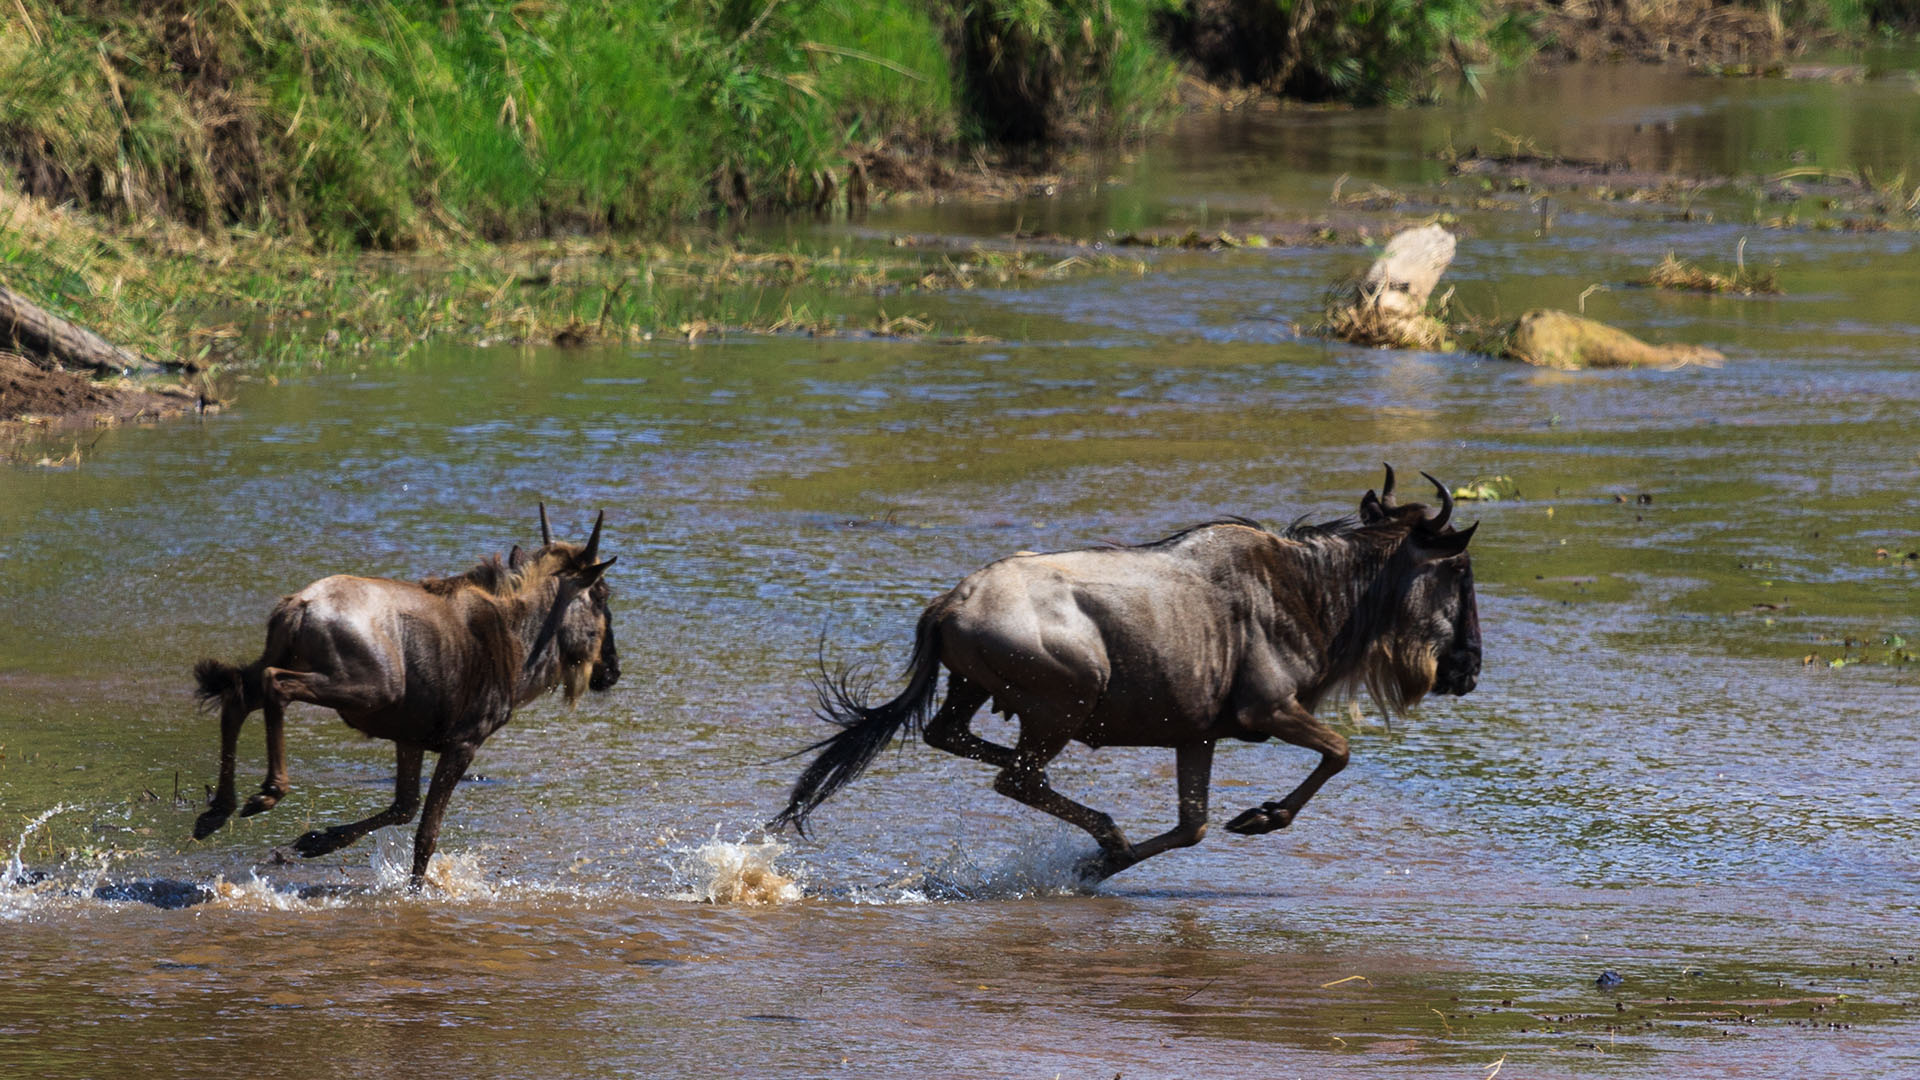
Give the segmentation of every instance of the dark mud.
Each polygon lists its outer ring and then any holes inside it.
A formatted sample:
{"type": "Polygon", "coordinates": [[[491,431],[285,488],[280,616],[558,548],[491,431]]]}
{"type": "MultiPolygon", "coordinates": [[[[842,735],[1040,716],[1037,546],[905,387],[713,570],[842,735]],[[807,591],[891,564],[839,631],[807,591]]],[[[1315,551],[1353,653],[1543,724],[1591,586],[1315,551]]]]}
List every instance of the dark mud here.
{"type": "Polygon", "coordinates": [[[204,411],[210,404],[200,394],[181,386],[145,385],[125,380],[101,382],[65,370],[44,368],[17,354],[0,352],[0,421],[49,426],[71,426],[167,419],[190,412],[204,411]]]}

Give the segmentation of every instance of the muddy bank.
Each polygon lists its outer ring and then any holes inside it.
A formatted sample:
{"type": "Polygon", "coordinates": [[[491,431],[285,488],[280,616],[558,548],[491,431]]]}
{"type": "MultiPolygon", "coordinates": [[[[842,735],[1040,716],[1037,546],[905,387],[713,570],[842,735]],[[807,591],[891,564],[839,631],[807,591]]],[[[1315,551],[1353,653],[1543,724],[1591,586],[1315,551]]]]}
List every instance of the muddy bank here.
{"type": "Polygon", "coordinates": [[[164,419],[217,407],[186,387],[162,385],[148,386],[129,380],[97,381],[64,370],[44,368],[16,353],[0,352],[0,424],[63,427],[164,419]]]}

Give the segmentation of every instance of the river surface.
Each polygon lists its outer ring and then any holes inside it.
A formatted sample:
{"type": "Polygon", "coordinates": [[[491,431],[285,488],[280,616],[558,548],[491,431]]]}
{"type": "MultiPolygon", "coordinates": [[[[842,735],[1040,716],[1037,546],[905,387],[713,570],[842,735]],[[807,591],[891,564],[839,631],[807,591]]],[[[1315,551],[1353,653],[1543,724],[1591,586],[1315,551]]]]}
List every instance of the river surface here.
{"type": "MultiPolygon", "coordinates": [[[[77,467],[0,474],[0,1071],[8,1076],[599,1077],[1858,1077],[1920,1074],[1920,850],[1915,589],[1920,556],[1920,234],[1759,228],[1744,194],[1702,195],[1708,215],[1564,191],[1545,230],[1532,193],[1455,212],[1462,248],[1448,279],[1483,314],[1576,305],[1643,336],[1715,346],[1724,366],[1563,374],[1463,355],[1364,351],[1304,337],[1329,283],[1370,260],[1359,246],[1152,254],[1147,271],[890,301],[1002,339],[973,345],[783,338],[579,351],[426,349],[396,362],[243,385],[238,407],[215,418],[100,434],[77,467]],[[760,837],[801,763],[776,760],[821,736],[806,679],[818,656],[867,664],[890,694],[922,604],[983,563],[1015,551],[1151,539],[1220,513],[1282,523],[1349,513],[1386,461],[1415,495],[1421,468],[1455,484],[1504,475],[1518,496],[1471,504],[1486,664],[1479,690],[1394,719],[1338,712],[1354,757],[1288,830],[1255,839],[1215,833],[1088,890],[1070,876],[1087,837],[991,792],[986,767],[905,745],[817,812],[809,839],[760,837]],[[430,887],[403,890],[410,837],[399,829],[313,862],[284,857],[293,836],[385,806],[393,756],[316,709],[291,714],[292,797],[197,844],[189,833],[216,766],[217,723],[189,698],[194,659],[251,660],[275,598],[334,571],[417,577],[537,540],[537,498],[575,540],[606,509],[624,679],[609,693],[530,706],[486,745],[453,802],[430,887]],[[1628,288],[1668,251],[1729,264],[1743,236],[1747,261],[1779,265],[1782,298],[1722,298],[1628,288]]],[[[1771,174],[1801,165],[1920,175],[1920,98],[1909,75],[1854,83],[1724,82],[1620,67],[1492,83],[1488,99],[1404,112],[1247,112],[1195,118],[1066,197],[987,207],[930,205],[795,233],[797,244],[858,244],[887,233],[1104,235],[1151,227],[1229,229],[1327,210],[1332,188],[1468,193],[1431,154],[1516,134],[1544,148],[1690,176],[1771,174]]],[[[1171,752],[1073,748],[1051,770],[1056,785],[1145,837],[1174,817],[1171,752]]],[[[1278,744],[1223,745],[1212,788],[1216,822],[1293,787],[1313,759],[1278,744]]],[[[264,768],[257,722],[242,737],[242,795],[264,768]]]]}

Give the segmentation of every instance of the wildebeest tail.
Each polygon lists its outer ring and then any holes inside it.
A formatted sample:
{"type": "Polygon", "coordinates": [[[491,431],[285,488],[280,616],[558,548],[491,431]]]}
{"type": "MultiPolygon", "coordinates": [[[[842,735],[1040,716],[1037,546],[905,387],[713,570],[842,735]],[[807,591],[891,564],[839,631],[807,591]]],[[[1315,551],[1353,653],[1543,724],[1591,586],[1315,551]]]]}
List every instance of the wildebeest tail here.
{"type": "Polygon", "coordinates": [[[932,711],[941,663],[937,621],[940,607],[937,602],[925,611],[918,622],[907,687],[898,697],[877,706],[862,703],[860,690],[845,672],[829,673],[824,666],[813,682],[819,699],[817,714],[841,730],[791,756],[820,751],[792,787],[788,804],[768,825],[776,830],[790,823],[802,833],[809,812],[862,773],[902,729],[916,733],[932,711]]]}
{"type": "Polygon", "coordinates": [[[204,708],[215,709],[235,700],[245,705],[247,712],[259,708],[263,700],[262,665],[256,664],[243,668],[210,658],[197,662],[193,671],[197,682],[195,695],[204,708]]]}

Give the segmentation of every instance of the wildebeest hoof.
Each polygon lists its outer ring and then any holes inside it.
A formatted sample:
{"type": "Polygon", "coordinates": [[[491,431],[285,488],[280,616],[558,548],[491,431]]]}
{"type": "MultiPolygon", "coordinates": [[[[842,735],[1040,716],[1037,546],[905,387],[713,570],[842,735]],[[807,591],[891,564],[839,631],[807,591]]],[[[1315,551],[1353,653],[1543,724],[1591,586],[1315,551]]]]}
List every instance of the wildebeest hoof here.
{"type": "Polygon", "coordinates": [[[193,830],[194,840],[205,839],[224,825],[233,812],[231,806],[221,807],[216,806],[210,808],[197,818],[193,830]]]}
{"type": "Polygon", "coordinates": [[[297,839],[293,845],[295,852],[305,858],[310,858],[329,853],[351,843],[354,837],[342,835],[331,829],[309,831],[297,839]]]}
{"type": "Polygon", "coordinates": [[[1275,804],[1267,804],[1243,812],[1226,824],[1225,828],[1230,832],[1245,835],[1259,835],[1287,827],[1293,818],[1293,812],[1275,804]]]}
{"type": "Polygon", "coordinates": [[[280,796],[263,793],[259,793],[252,796],[239,812],[239,817],[249,817],[273,809],[278,803],[280,796]]]}
{"type": "Polygon", "coordinates": [[[1074,871],[1075,875],[1082,883],[1090,885],[1099,883],[1129,867],[1139,860],[1128,854],[1104,850],[1084,857],[1075,864],[1074,871]]]}

